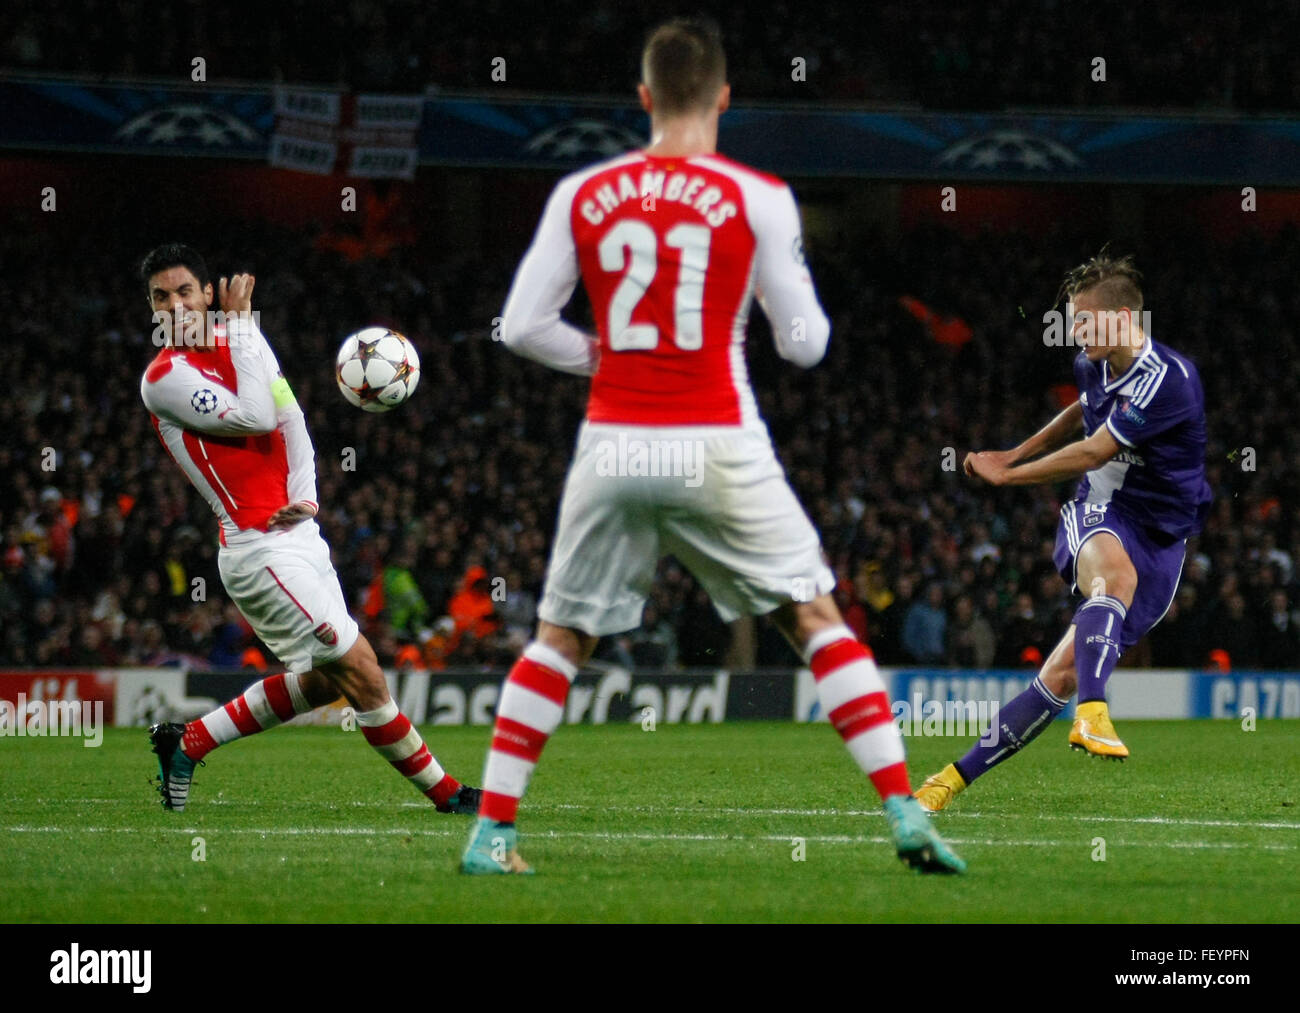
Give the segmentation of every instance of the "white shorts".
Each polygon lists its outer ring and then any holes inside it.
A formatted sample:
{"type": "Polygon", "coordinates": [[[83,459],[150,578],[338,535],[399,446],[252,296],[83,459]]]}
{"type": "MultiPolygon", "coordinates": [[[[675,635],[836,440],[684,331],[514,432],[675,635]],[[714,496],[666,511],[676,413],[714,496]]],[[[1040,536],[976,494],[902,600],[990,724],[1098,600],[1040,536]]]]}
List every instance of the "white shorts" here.
{"type": "Polygon", "coordinates": [[[790,601],[808,601],[834,589],[834,575],[824,561],[818,534],[792,491],[765,431],[711,427],[664,428],[587,423],[582,427],[564,490],[553,550],[538,614],[544,621],[601,636],[638,627],[659,559],[671,552],[705,588],[723,621],[767,613],[790,601]]]}
{"type": "Polygon", "coordinates": [[[306,520],[286,530],[270,532],[245,545],[223,546],[218,555],[218,567],[227,593],[261,639],[291,672],[302,673],[343,656],[356,642],[360,629],[351,617],[326,544],[315,521],[306,520]]]}

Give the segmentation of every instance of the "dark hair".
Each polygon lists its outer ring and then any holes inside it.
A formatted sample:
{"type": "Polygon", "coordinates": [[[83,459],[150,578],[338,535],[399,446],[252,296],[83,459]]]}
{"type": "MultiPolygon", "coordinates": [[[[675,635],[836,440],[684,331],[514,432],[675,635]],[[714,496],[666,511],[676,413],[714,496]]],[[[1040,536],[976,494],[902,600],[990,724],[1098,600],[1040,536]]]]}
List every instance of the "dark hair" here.
{"type": "Polygon", "coordinates": [[[656,111],[669,115],[705,109],[715,99],[726,80],[726,60],[717,23],[705,18],[675,18],[655,28],[648,37],[642,55],[642,79],[650,91],[656,111]]]}
{"type": "Polygon", "coordinates": [[[167,243],[157,247],[146,255],[140,264],[140,276],[147,289],[151,278],[158,273],[174,267],[184,267],[192,273],[199,283],[200,287],[205,287],[210,283],[211,279],[206,263],[201,255],[191,247],[180,243],[167,243]]]}
{"type": "Polygon", "coordinates": [[[1073,300],[1080,292],[1093,291],[1102,309],[1117,310],[1126,307],[1136,313],[1143,308],[1143,296],[1140,284],[1142,275],[1136,267],[1132,256],[1114,257],[1104,247],[1097,255],[1067,272],[1060,293],[1066,300],[1073,300]]]}

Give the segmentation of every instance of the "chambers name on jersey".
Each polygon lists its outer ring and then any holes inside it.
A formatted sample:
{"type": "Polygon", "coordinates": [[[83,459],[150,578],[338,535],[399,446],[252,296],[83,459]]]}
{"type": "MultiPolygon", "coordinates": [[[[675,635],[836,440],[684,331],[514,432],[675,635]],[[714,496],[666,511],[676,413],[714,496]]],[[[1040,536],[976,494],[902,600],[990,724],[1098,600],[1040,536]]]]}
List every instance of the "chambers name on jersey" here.
{"type": "Polygon", "coordinates": [[[717,154],[684,158],[651,156],[639,151],[586,168],[561,180],[548,202],[533,243],[520,266],[504,312],[505,341],[524,354],[566,371],[593,375],[586,416],[589,422],[657,426],[762,426],[748,378],[743,346],[750,305],[756,295],[771,325],[780,355],[802,366],[813,366],[824,354],[830,329],[804,261],[799,213],[788,185],[717,154]],[[591,357],[584,336],[559,317],[580,277],[591,301],[599,342],[598,356],[591,357]]]}
{"type": "Polygon", "coordinates": [[[252,320],[233,318],[214,329],[210,346],[201,349],[167,346],[153,359],[142,379],[141,394],[161,442],[217,515],[221,545],[243,544],[265,535],[270,517],[283,506],[298,502],[317,503],[314,452],[302,413],[266,339],[252,320]]]}

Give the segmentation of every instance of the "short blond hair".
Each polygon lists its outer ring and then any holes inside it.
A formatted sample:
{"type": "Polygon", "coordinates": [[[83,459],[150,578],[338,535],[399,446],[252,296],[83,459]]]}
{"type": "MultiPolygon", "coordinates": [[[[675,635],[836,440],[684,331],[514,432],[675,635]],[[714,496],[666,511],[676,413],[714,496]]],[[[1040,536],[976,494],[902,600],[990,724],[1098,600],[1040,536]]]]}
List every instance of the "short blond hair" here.
{"type": "Polygon", "coordinates": [[[1117,257],[1110,254],[1103,248],[1097,255],[1067,272],[1062,284],[1061,295],[1068,301],[1075,301],[1077,296],[1085,291],[1094,294],[1102,310],[1116,310],[1127,308],[1136,313],[1143,308],[1143,295],[1140,284],[1142,275],[1135,265],[1132,255],[1117,257]]]}
{"type": "Polygon", "coordinates": [[[726,61],[717,24],[705,19],[675,18],[655,28],[648,37],[642,56],[642,80],[650,92],[655,111],[669,116],[704,110],[716,99],[726,80],[726,61]]]}

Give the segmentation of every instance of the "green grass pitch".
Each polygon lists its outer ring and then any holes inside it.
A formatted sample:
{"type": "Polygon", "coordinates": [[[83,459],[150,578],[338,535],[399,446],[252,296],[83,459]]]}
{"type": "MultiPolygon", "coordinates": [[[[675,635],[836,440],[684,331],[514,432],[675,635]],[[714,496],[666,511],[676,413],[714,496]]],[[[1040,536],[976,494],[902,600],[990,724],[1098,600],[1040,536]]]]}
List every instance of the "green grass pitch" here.
{"type": "MultiPolygon", "coordinates": [[[[893,854],[875,798],[831,729],[788,724],[563,727],[549,746],[520,816],[521,853],[538,871],[533,878],[470,879],[455,871],[470,819],[437,814],[353,732],[325,728],[279,729],[221,748],[199,769],[187,812],[165,813],[147,782],[156,769],[144,729],[109,729],[100,748],[88,749],[77,739],[0,739],[0,922],[820,921],[890,922],[1089,921],[1101,914],[1114,922],[1295,921],[1300,913],[1300,724],[1275,720],[1248,732],[1232,721],[1129,722],[1119,727],[1134,756],[1124,765],[1092,759],[1066,749],[1067,724],[1059,721],[1025,752],[972,787],[936,823],[971,866],[964,878],[924,877],[907,871],[893,854]]],[[[458,727],[422,729],[445,767],[477,784],[490,730],[458,727]]],[[[910,769],[916,782],[965,750],[966,739],[908,739],[910,769]]]]}

